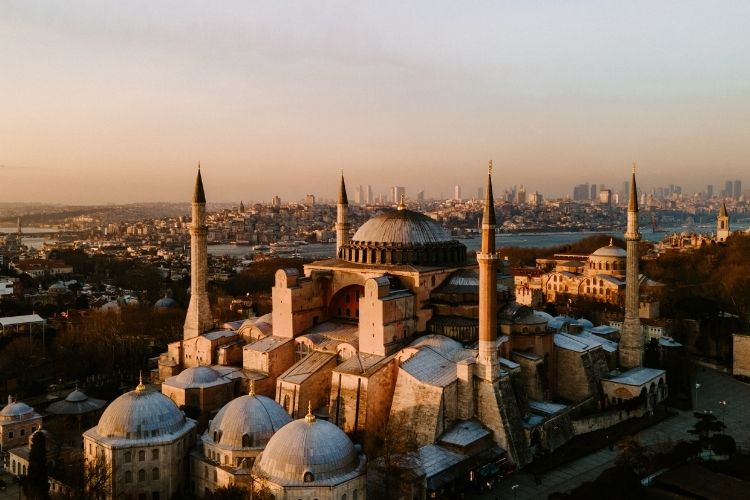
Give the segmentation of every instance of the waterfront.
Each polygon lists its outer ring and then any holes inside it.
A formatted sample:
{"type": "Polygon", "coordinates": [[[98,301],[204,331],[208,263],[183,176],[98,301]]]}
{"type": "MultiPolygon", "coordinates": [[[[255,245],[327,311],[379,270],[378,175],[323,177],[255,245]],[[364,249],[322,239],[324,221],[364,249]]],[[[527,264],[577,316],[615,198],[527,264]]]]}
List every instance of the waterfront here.
{"type": "MultiPolygon", "coordinates": [[[[573,243],[589,236],[604,235],[622,238],[622,233],[608,231],[602,232],[558,232],[536,233],[501,233],[496,236],[497,247],[501,252],[503,247],[517,247],[538,248],[558,246],[573,243]]],[[[291,256],[292,252],[296,252],[304,258],[332,258],[335,253],[335,244],[312,243],[295,247],[289,247],[291,256]]],[[[208,250],[211,255],[218,256],[247,257],[252,251],[252,246],[240,246],[225,244],[208,246],[208,250]]],[[[684,228],[669,228],[665,231],[654,233],[650,231],[644,231],[643,239],[652,242],[657,242],[663,239],[666,235],[676,231],[682,231],[684,228]]],[[[474,237],[460,240],[470,252],[478,250],[481,243],[481,237],[474,237]]],[[[710,228],[700,228],[701,231],[710,232],[710,228]]]]}

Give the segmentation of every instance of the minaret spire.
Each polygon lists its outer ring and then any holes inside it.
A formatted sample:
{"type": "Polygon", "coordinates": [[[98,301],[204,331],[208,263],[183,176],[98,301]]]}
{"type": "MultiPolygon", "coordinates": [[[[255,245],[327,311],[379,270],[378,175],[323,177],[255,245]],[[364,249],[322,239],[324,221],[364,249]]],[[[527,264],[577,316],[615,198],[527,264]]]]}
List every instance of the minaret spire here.
{"type": "Polygon", "coordinates": [[[196,337],[213,328],[213,321],[207,291],[208,254],[207,249],[207,227],[205,223],[205,214],[206,198],[199,164],[192,201],[192,222],[190,226],[191,246],[191,296],[184,326],[184,339],[196,337]]]}
{"type": "Polygon", "coordinates": [[[492,160],[488,167],[488,176],[485,203],[482,220],[482,235],[481,250],[477,254],[477,259],[479,266],[479,352],[480,376],[491,381],[495,380],[499,375],[499,367],[497,353],[497,276],[498,256],[496,252],[495,237],[496,218],[494,207],[494,199],[492,187],[492,160]]]}
{"type": "Polygon", "coordinates": [[[717,218],[717,227],[716,238],[718,242],[725,242],[731,233],[730,226],[730,218],[727,210],[725,201],[722,201],[719,214],[717,218]]]}
{"type": "Polygon", "coordinates": [[[348,222],[348,200],[343,172],[342,170],[338,201],[337,206],[337,221],[335,225],[336,233],[336,253],[337,257],[341,258],[341,250],[342,246],[349,242],[349,232],[350,226],[348,222]]]}
{"type": "Polygon", "coordinates": [[[621,367],[628,369],[642,366],[644,351],[644,339],[639,316],[640,293],[639,288],[639,244],[641,237],[639,230],[637,193],[635,173],[636,164],[633,163],[627,215],[627,227],[624,236],[626,243],[626,275],[625,298],[625,315],[621,332],[619,348],[619,360],[621,367]]]}

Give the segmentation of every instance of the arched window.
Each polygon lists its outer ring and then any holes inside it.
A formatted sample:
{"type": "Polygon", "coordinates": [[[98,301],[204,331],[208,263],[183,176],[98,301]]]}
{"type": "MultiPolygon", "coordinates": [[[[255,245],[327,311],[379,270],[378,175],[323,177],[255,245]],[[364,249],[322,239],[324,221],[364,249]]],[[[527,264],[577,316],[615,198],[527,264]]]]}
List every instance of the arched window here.
{"type": "Polygon", "coordinates": [[[217,469],[215,467],[213,470],[213,479],[215,483],[218,479],[217,469]]]}
{"type": "Polygon", "coordinates": [[[303,477],[303,481],[306,482],[312,482],[314,481],[314,477],[312,473],[308,471],[304,473],[303,477]]]}
{"type": "Polygon", "coordinates": [[[146,473],[145,469],[140,469],[138,472],[138,481],[141,482],[145,481],[146,477],[146,473]]]}
{"type": "Polygon", "coordinates": [[[157,467],[156,467],[152,469],[152,480],[159,480],[160,478],[159,468],[157,467]]]}
{"type": "Polygon", "coordinates": [[[247,448],[252,446],[252,443],[251,436],[246,433],[247,434],[243,434],[242,439],[242,446],[243,448],[247,448]]]}
{"type": "Polygon", "coordinates": [[[124,454],[124,462],[126,463],[130,463],[132,460],[132,454],[130,451],[126,451],[124,454]]]}
{"type": "Polygon", "coordinates": [[[138,453],[138,460],[141,461],[145,461],[145,454],[146,456],[145,450],[140,450],[138,453]]]}
{"type": "Polygon", "coordinates": [[[154,460],[158,460],[159,458],[159,449],[152,449],[152,459],[154,460]]]}
{"type": "Polygon", "coordinates": [[[125,474],[125,483],[132,483],[133,479],[133,476],[131,471],[126,471],[125,474]]]}

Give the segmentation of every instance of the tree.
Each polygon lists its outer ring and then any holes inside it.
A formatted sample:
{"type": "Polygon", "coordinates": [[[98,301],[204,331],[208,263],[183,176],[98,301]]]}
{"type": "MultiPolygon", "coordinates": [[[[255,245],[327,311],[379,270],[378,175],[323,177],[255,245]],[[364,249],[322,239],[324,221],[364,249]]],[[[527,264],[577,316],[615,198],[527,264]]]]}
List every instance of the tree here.
{"type": "Polygon", "coordinates": [[[698,436],[698,439],[703,449],[708,449],[710,446],[711,433],[717,433],[725,429],[726,427],[712,412],[695,412],[694,415],[697,420],[692,429],[688,429],[688,433],[698,436]]]}
{"type": "Polygon", "coordinates": [[[718,455],[734,455],[736,448],[736,443],[734,439],[730,436],[726,434],[714,434],[710,439],[711,448],[714,453],[718,455]]]}
{"type": "Polygon", "coordinates": [[[40,430],[33,433],[30,442],[29,466],[28,475],[24,483],[24,491],[27,498],[34,499],[45,499],[49,497],[49,480],[47,466],[47,456],[46,437],[44,432],[40,430]]]}

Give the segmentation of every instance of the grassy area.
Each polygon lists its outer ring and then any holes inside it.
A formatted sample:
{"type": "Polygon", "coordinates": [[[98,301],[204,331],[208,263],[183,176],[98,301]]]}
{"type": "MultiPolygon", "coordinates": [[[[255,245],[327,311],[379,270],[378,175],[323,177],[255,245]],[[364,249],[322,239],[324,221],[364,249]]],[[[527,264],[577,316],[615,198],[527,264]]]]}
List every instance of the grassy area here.
{"type": "Polygon", "coordinates": [[[621,423],[609,428],[577,436],[564,445],[548,455],[538,458],[532,464],[524,469],[533,474],[541,474],[565,464],[591,454],[609,445],[614,446],[616,442],[623,438],[635,435],[642,430],[652,426],[676,414],[674,411],[659,408],[651,415],[632,419],[621,423]]]}

